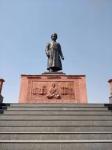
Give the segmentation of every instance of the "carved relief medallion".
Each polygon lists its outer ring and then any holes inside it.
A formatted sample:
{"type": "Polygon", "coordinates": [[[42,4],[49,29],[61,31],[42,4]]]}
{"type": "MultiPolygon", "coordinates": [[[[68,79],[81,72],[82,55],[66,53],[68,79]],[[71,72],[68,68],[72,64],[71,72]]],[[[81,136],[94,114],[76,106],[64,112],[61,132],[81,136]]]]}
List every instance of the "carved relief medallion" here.
{"type": "Polygon", "coordinates": [[[58,82],[60,81],[56,82],[35,82],[37,81],[33,82],[32,81],[31,97],[34,99],[45,99],[43,98],[52,99],[70,99],[68,98],[74,99],[75,97],[74,82],[68,81],[66,82],[62,81],[58,82]]]}

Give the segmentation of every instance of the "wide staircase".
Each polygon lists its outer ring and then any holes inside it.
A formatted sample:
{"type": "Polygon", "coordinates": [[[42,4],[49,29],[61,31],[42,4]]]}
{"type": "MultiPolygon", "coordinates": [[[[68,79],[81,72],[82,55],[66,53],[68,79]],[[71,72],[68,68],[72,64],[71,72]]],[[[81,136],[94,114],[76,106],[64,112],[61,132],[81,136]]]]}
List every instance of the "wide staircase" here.
{"type": "Polygon", "coordinates": [[[0,104],[0,150],[112,150],[112,104],[0,104]]]}

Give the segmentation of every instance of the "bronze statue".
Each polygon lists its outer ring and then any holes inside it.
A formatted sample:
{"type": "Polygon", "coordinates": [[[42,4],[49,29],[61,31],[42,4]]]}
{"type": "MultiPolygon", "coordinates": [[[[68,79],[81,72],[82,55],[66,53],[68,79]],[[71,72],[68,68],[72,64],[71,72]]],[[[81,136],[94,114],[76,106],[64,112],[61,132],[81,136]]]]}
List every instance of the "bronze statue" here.
{"type": "Polygon", "coordinates": [[[64,58],[61,48],[60,44],[56,42],[57,38],[57,34],[55,33],[54,32],[51,36],[51,40],[53,40],[51,42],[47,44],[45,51],[46,51],[46,54],[48,58],[47,70],[49,70],[49,72],[55,72],[61,70],[62,70],[62,66],[61,59],[65,60],[64,59],[64,58]]]}

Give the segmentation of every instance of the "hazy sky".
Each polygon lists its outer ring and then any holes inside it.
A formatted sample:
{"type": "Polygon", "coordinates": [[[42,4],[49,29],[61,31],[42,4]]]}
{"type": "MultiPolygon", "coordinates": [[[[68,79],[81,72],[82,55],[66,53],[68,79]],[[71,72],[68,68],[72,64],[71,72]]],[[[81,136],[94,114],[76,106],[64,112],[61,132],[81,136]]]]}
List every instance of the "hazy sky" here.
{"type": "Polygon", "coordinates": [[[50,42],[50,35],[54,32],[58,33],[58,41],[61,45],[65,59],[63,63],[63,72],[67,74],[85,74],[87,78],[88,101],[94,103],[107,103],[109,94],[108,79],[112,78],[112,0],[0,0],[0,78],[4,78],[6,81],[4,85],[2,93],[4,97],[4,102],[18,102],[19,91],[20,83],[20,74],[40,74],[47,70],[46,69],[47,59],[45,53],[45,49],[46,43],[50,42]]]}

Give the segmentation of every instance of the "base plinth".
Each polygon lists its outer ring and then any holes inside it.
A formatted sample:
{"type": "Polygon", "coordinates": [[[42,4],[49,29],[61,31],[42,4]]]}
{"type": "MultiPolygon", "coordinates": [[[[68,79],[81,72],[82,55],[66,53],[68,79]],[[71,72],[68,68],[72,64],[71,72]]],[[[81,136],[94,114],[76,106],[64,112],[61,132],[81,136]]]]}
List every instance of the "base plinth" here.
{"type": "Polygon", "coordinates": [[[67,75],[61,72],[57,73],[52,73],[46,72],[40,75],[21,75],[21,85],[19,99],[19,103],[87,103],[87,97],[86,82],[85,75],[67,75]]]}

